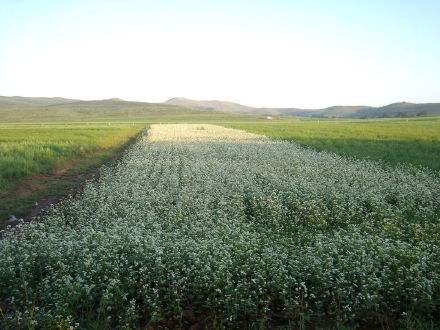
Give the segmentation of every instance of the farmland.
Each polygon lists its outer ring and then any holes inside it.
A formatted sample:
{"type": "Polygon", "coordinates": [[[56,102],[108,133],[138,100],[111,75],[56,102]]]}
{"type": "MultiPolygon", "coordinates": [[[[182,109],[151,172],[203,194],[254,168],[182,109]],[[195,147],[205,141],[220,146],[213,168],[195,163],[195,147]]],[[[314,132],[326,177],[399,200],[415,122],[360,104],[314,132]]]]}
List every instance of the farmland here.
{"type": "Polygon", "coordinates": [[[368,160],[347,158],[334,153],[320,152],[288,141],[278,140],[240,130],[205,124],[177,124],[173,125],[152,125],[147,134],[130,147],[115,166],[102,167],[99,178],[87,184],[82,193],[58,205],[39,221],[8,231],[0,242],[0,316],[5,327],[67,328],[72,327],[94,328],[135,327],[188,327],[192,325],[222,328],[229,327],[287,325],[291,327],[323,326],[327,327],[356,326],[400,327],[410,329],[438,326],[440,290],[440,178],[424,168],[384,166],[368,160]]]}
{"type": "MultiPolygon", "coordinates": [[[[65,187],[68,183],[65,176],[59,181],[50,180],[55,177],[54,173],[77,172],[84,172],[89,167],[95,167],[112,154],[130,139],[136,135],[145,125],[126,124],[104,124],[94,123],[87,124],[0,124],[0,196],[2,200],[0,207],[0,221],[12,214],[20,217],[29,211],[29,206],[37,202],[47,194],[55,194],[56,186],[65,187]],[[26,186],[23,194],[18,193],[16,186],[26,186]],[[23,180],[32,176],[32,180],[24,184],[23,180]]],[[[78,178],[70,177],[74,181],[78,178]]]]}
{"type": "Polygon", "coordinates": [[[328,151],[348,156],[384,162],[395,166],[404,164],[424,167],[436,171],[440,171],[440,117],[418,119],[396,119],[344,121],[345,120],[312,120],[280,121],[272,123],[234,123],[227,126],[242,129],[259,134],[263,134],[275,138],[296,142],[315,149],[328,151]]]}
{"type": "Polygon", "coordinates": [[[253,122],[264,121],[265,117],[196,110],[172,105],[141,102],[130,102],[117,99],[85,101],[56,98],[38,98],[0,97],[0,228],[4,226],[6,219],[32,215],[35,203],[40,203],[37,209],[76,191],[83,181],[92,175],[99,165],[111,158],[142,129],[150,123],[185,122],[253,122]]]}

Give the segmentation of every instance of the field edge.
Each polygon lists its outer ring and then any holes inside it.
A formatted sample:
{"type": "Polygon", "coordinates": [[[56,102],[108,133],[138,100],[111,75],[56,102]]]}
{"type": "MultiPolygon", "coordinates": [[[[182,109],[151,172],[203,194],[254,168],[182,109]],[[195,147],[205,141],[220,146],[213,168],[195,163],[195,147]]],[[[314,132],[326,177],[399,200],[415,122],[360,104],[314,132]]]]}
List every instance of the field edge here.
{"type": "Polygon", "coordinates": [[[122,144],[108,148],[102,148],[94,151],[82,156],[65,162],[61,166],[57,166],[48,174],[39,174],[33,175],[23,178],[12,186],[0,192],[0,199],[4,204],[0,209],[0,229],[10,226],[14,226],[23,221],[27,222],[45,213],[51,206],[60,202],[70,196],[80,193],[85,184],[99,175],[99,168],[105,165],[111,166],[123,155],[126,150],[145,134],[147,127],[144,127],[122,144]]]}

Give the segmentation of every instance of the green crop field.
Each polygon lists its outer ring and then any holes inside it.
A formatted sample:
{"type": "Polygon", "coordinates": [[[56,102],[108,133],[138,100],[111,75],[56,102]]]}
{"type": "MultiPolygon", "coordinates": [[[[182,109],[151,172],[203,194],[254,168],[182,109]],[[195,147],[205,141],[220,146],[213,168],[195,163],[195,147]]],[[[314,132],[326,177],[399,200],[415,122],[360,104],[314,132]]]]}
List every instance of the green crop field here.
{"type": "Polygon", "coordinates": [[[66,162],[74,158],[83,156],[89,153],[118,146],[139,131],[139,125],[119,124],[108,125],[100,124],[78,125],[0,125],[0,190],[6,188],[25,176],[49,171],[56,165],[61,166],[66,162]]]}
{"type": "MultiPolygon", "coordinates": [[[[113,153],[141,130],[144,125],[130,124],[94,124],[0,124],[0,220],[4,220],[8,215],[22,216],[29,210],[29,206],[36,202],[47,193],[54,194],[56,189],[55,184],[65,186],[66,182],[45,182],[55,176],[54,172],[63,173],[67,171],[84,171],[88,167],[98,164],[113,153]],[[32,180],[22,181],[31,176],[32,180]],[[38,186],[43,186],[40,190],[38,186]]],[[[59,181],[67,180],[67,176],[63,176],[59,181]]]]}
{"type": "Polygon", "coordinates": [[[0,328],[70,329],[161,328],[323,328],[327,329],[368,328],[434,329],[439,327],[440,271],[440,178],[426,170],[385,167],[371,161],[354,159],[301,147],[297,144],[220,126],[201,124],[151,125],[148,132],[129,147],[117,164],[101,169],[99,177],[87,184],[80,194],[61,203],[39,220],[7,231],[0,243],[0,328]]]}
{"type": "Polygon", "coordinates": [[[124,101],[120,100],[85,101],[57,104],[52,104],[52,100],[26,98],[27,104],[0,103],[0,227],[5,219],[26,216],[34,204],[47,197],[63,196],[80,182],[78,176],[82,177],[114,154],[123,145],[138,132],[150,123],[170,123],[203,122],[223,123],[238,122],[257,122],[266,120],[265,116],[256,116],[220,113],[209,110],[197,110],[172,105],[124,101]],[[60,172],[64,175],[52,175],[60,172]]]}
{"type": "Polygon", "coordinates": [[[276,138],[293,141],[319,150],[323,150],[354,157],[385,162],[394,165],[408,164],[425,167],[436,171],[440,171],[440,117],[418,119],[393,119],[349,121],[345,120],[301,120],[286,122],[281,121],[261,123],[233,123],[228,126],[276,138]]]}
{"type": "Polygon", "coordinates": [[[20,221],[5,221],[12,215],[19,218],[34,215],[34,206],[42,204],[45,212],[34,221],[7,229],[0,235],[0,328],[143,328],[188,328],[192,326],[211,328],[274,327],[307,328],[376,327],[414,329],[434,328],[439,325],[440,276],[439,272],[440,162],[440,118],[361,120],[315,120],[302,118],[237,115],[157,105],[137,105],[113,102],[4,110],[0,127],[0,216],[3,226],[20,221]]]}

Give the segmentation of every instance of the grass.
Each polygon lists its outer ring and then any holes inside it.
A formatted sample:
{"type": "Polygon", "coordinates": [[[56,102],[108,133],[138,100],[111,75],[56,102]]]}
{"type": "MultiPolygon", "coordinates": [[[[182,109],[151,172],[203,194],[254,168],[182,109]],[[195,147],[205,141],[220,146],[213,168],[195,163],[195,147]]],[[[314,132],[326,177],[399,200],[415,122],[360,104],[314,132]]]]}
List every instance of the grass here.
{"type": "Polygon", "coordinates": [[[435,171],[440,171],[440,118],[411,119],[393,119],[349,121],[337,120],[301,120],[285,122],[281,121],[267,123],[231,123],[226,126],[281,139],[294,141],[300,144],[319,150],[323,150],[358,158],[380,161],[393,165],[408,164],[425,167],[435,171]]]}
{"type": "Polygon", "coordinates": [[[139,132],[143,125],[131,124],[95,124],[17,124],[13,125],[7,124],[0,125],[0,219],[4,219],[11,214],[22,216],[26,214],[34,203],[45,197],[60,195],[69,188],[75,187],[79,177],[97,166],[114,153],[131,138],[139,132]]]}

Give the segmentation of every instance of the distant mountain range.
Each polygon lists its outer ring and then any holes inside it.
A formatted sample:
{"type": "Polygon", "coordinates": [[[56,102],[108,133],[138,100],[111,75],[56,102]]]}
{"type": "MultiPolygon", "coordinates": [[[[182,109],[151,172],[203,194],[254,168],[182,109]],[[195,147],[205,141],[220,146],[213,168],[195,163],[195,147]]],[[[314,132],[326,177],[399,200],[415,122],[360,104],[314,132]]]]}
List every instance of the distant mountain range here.
{"type": "Polygon", "coordinates": [[[51,109],[58,111],[81,111],[81,109],[101,109],[106,112],[110,112],[113,110],[135,109],[140,113],[144,108],[152,109],[154,106],[155,111],[170,111],[189,110],[222,112],[227,113],[256,115],[273,116],[297,116],[331,118],[372,118],[395,117],[432,116],[440,115],[440,103],[425,103],[421,104],[402,102],[379,107],[363,106],[336,106],[320,109],[280,108],[259,108],[247,106],[231,102],[213,100],[211,101],[201,101],[184,98],[173,98],[163,103],[152,103],[127,101],[117,98],[102,100],[87,101],[55,97],[53,98],[41,97],[0,96],[0,109],[32,109],[37,113],[39,108],[47,112],[51,109]]]}
{"type": "Polygon", "coordinates": [[[248,114],[275,116],[284,116],[288,115],[314,117],[339,118],[366,118],[389,117],[410,117],[419,116],[440,115],[440,103],[426,103],[420,104],[404,102],[396,103],[380,107],[362,106],[336,106],[320,109],[281,108],[259,108],[242,105],[237,103],[213,100],[211,101],[201,101],[184,98],[172,98],[164,103],[175,105],[200,109],[207,109],[226,112],[248,114]]]}

